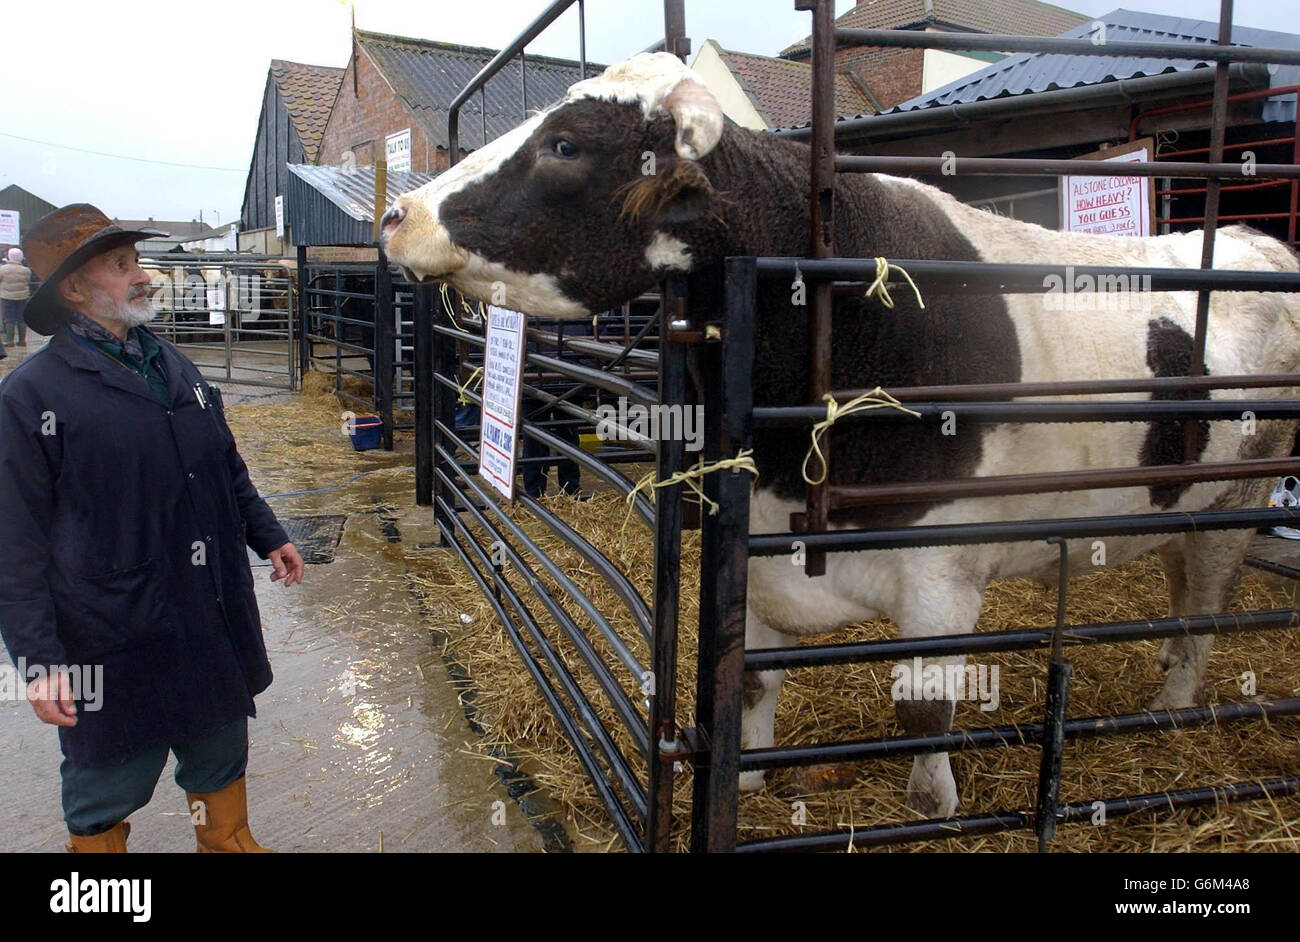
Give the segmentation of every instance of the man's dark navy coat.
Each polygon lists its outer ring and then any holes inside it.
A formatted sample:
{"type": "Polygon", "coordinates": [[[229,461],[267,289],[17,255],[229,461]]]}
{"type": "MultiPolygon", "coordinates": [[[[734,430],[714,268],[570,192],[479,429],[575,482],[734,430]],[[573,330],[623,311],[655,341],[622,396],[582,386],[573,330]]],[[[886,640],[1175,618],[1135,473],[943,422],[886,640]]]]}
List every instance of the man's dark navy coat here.
{"type": "Polygon", "coordinates": [[[57,329],[47,348],[29,357],[0,383],[0,629],[12,658],[33,665],[103,665],[102,710],[90,711],[78,703],[78,725],[59,729],[64,753],[75,764],[102,765],[121,761],[144,748],[198,739],[243,715],[255,715],[254,699],[272,680],[245,545],[265,557],[289,540],[252,484],[216,397],[190,361],[161,337],[161,362],[173,403],[170,408],[152,396],[144,380],[64,327],[57,329]]]}

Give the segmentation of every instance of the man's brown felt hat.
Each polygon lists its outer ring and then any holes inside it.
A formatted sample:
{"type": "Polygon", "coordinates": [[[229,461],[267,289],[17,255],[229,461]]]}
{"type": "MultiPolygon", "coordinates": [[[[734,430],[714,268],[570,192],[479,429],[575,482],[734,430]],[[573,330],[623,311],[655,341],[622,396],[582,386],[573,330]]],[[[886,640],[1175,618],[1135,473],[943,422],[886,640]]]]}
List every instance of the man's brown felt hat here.
{"type": "Polygon", "coordinates": [[[27,325],[40,334],[51,335],[66,318],[66,312],[58,293],[58,283],[94,256],[126,244],[133,244],[146,238],[166,236],[165,232],[150,228],[127,230],[116,225],[101,211],[90,204],[78,203],[65,206],[43,217],[27,230],[22,245],[27,265],[43,283],[27,303],[23,314],[27,325]]]}

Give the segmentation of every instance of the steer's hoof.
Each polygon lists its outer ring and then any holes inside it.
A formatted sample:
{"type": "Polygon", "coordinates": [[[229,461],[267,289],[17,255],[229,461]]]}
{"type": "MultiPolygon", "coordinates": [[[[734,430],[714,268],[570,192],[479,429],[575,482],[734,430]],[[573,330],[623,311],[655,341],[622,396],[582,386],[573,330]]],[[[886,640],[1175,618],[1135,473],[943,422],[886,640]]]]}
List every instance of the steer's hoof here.
{"type": "Polygon", "coordinates": [[[927,818],[945,818],[955,816],[959,802],[954,778],[945,756],[941,766],[915,765],[909,779],[906,798],[908,807],[927,818]]]}
{"type": "Polygon", "coordinates": [[[765,771],[762,770],[758,771],[753,771],[743,772],[739,774],[739,790],[742,792],[754,792],[759,791],[764,787],[765,771]]]}
{"type": "Polygon", "coordinates": [[[1204,688],[1188,684],[1179,684],[1174,682],[1177,678],[1171,677],[1156,697],[1151,700],[1148,706],[1149,711],[1175,710],[1193,707],[1204,704],[1204,688]]]}
{"type": "Polygon", "coordinates": [[[955,816],[959,803],[956,795],[937,795],[929,791],[915,790],[909,787],[907,794],[907,806],[924,818],[946,818],[955,816]]]}

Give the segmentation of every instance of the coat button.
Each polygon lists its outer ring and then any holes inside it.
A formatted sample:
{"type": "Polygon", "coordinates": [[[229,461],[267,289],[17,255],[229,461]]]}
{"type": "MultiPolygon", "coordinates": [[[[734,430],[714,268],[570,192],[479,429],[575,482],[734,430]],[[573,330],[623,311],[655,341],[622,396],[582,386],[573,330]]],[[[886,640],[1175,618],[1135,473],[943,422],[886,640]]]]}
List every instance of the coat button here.
{"type": "Polygon", "coordinates": [[[213,538],[209,535],[204,538],[206,542],[211,542],[213,538]]]}
{"type": "Polygon", "coordinates": [[[170,410],[166,413],[169,417],[174,415],[174,411],[170,410]]]}
{"type": "Polygon", "coordinates": [[[193,472],[189,472],[191,473],[188,473],[188,478],[192,480],[195,476],[193,472]]]}

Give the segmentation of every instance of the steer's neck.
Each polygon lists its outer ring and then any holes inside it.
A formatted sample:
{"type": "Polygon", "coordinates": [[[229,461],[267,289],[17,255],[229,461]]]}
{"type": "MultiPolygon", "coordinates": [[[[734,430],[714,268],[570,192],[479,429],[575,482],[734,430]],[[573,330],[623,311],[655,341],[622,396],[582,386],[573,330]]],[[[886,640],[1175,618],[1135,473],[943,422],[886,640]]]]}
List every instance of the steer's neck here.
{"type": "MultiPolygon", "coordinates": [[[[703,164],[715,189],[725,198],[716,201],[726,230],[707,254],[715,259],[731,255],[779,256],[806,256],[810,249],[809,204],[810,152],[808,146],[730,125],[718,146],[703,164]]],[[[890,239],[870,223],[874,215],[890,216],[889,207],[878,205],[890,197],[871,175],[838,174],[836,181],[836,245],[853,246],[852,255],[886,253],[890,239]]]]}

